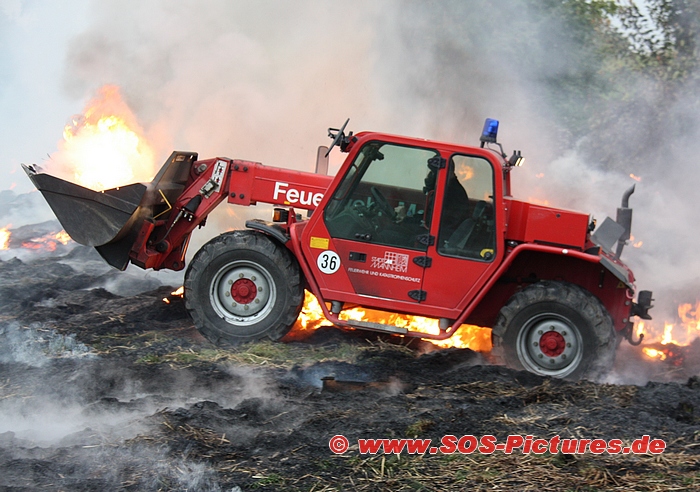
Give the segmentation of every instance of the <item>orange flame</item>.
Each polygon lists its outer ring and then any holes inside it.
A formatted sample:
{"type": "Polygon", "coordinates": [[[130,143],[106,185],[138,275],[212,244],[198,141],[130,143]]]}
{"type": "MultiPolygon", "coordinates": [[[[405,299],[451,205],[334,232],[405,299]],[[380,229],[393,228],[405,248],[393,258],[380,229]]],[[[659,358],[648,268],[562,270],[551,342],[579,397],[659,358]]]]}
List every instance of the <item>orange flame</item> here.
{"type": "Polygon", "coordinates": [[[9,243],[11,235],[11,233],[8,228],[10,227],[9,225],[5,227],[0,229],[0,250],[5,250],[9,249],[9,243]]]}
{"type": "Polygon", "coordinates": [[[696,332],[700,332],[700,301],[698,301],[694,308],[692,304],[688,303],[682,304],[678,307],[678,313],[682,323],[687,326],[687,330],[694,333],[696,332]]]}
{"type": "Polygon", "coordinates": [[[472,179],[474,175],[474,170],[471,166],[464,164],[459,164],[455,170],[455,173],[459,178],[462,182],[472,179]]]}
{"type": "Polygon", "coordinates": [[[108,85],[101,88],[97,96],[86,107],[83,114],[74,118],[71,124],[66,126],[63,133],[64,140],[59,143],[59,150],[51,156],[50,170],[86,187],[99,191],[124,185],[137,181],[150,181],[155,171],[155,160],[153,151],[146,141],[133,113],[122,99],[118,87],[108,85]]]}
{"type": "Polygon", "coordinates": [[[64,231],[66,230],[63,230],[55,234],[54,238],[59,242],[64,245],[65,245],[72,240],[70,236],[64,231]]]}
{"type": "Polygon", "coordinates": [[[648,347],[643,348],[643,351],[648,357],[660,360],[665,360],[669,354],[669,349],[673,347],[683,347],[688,345],[696,338],[700,335],[700,301],[697,301],[695,305],[691,303],[683,303],[678,306],[678,320],[675,322],[664,322],[663,326],[663,330],[657,330],[650,322],[648,325],[641,321],[637,324],[636,330],[638,334],[644,333],[652,344],[655,342],[662,346],[668,346],[669,348],[653,349],[648,347]]]}
{"type": "Polygon", "coordinates": [[[647,347],[643,347],[642,350],[646,355],[652,358],[657,358],[662,361],[666,359],[667,355],[662,351],[647,347]]]}
{"type": "MultiPolygon", "coordinates": [[[[175,290],[171,292],[170,296],[179,297],[184,297],[184,286],[180,286],[175,290]]],[[[168,304],[172,303],[168,297],[165,297],[161,300],[167,304],[168,304]]]]}
{"type": "Polygon", "coordinates": [[[634,180],[638,182],[641,182],[641,177],[635,175],[631,173],[629,176],[634,180]]]}
{"type": "MultiPolygon", "coordinates": [[[[429,318],[355,308],[342,311],[340,318],[347,320],[363,320],[392,325],[423,333],[436,335],[440,333],[437,320],[429,318]]],[[[443,340],[426,340],[441,348],[469,348],[476,351],[488,352],[492,349],[491,334],[491,329],[472,325],[462,325],[451,338],[443,340]]],[[[331,322],[326,319],[319,302],[311,292],[305,291],[304,304],[298,317],[288,336],[291,339],[303,338],[308,334],[323,326],[332,326],[331,322]]],[[[182,296],[185,288],[181,286],[170,294],[173,296],[182,296]]],[[[164,297],[162,301],[167,304],[172,303],[168,297],[164,297]]]]}
{"type": "Polygon", "coordinates": [[[641,319],[637,324],[635,328],[635,331],[638,339],[642,334],[646,336],[645,329],[645,322],[641,319]]]}
{"type": "Polygon", "coordinates": [[[668,323],[665,323],[664,327],[664,331],[661,342],[662,346],[673,342],[673,338],[672,333],[673,329],[673,325],[668,323]]]}
{"type": "Polygon", "coordinates": [[[31,239],[31,240],[22,242],[22,247],[27,249],[51,251],[55,251],[59,244],[66,245],[71,239],[69,235],[63,230],[57,233],[50,233],[43,236],[31,239]]]}
{"type": "MultiPolygon", "coordinates": [[[[22,247],[27,249],[51,251],[55,251],[58,245],[59,244],[66,245],[71,239],[69,235],[62,229],[59,233],[49,233],[39,237],[32,238],[27,241],[22,242],[22,247]]],[[[0,229],[0,250],[8,250],[10,246],[10,241],[12,234],[9,229],[12,225],[8,224],[8,225],[0,229]]]]}
{"type": "MultiPolygon", "coordinates": [[[[437,320],[418,316],[411,316],[359,308],[344,310],[339,317],[344,320],[362,320],[391,325],[427,334],[438,335],[440,331],[437,320]]],[[[462,325],[451,338],[443,340],[424,339],[439,347],[446,348],[452,347],[461,348],[469,348],[476,351],[490,351],[492,347],[491,340],[491,329],[470,325],[462,325]]],[[[289,334],[294,337],[306,332],[312,331],[322,326],[332,326],[332,323],[325,318],[320,305],[316,297],[306,290],[304,304],[297,321],[289,334]]]]}

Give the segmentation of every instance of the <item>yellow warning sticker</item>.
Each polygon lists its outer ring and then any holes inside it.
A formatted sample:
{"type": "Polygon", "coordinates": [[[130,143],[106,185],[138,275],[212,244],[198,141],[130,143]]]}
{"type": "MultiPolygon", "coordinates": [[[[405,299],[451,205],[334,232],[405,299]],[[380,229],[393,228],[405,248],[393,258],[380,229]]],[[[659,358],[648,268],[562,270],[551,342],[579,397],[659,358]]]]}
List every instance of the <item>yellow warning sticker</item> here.
{"type": "Polygon", "coordinates": [[[327,238],[313,237],[313,235],[310,239],[310,247],[313,248],[327,250],[329,247],[329,239],[327,238]]]}

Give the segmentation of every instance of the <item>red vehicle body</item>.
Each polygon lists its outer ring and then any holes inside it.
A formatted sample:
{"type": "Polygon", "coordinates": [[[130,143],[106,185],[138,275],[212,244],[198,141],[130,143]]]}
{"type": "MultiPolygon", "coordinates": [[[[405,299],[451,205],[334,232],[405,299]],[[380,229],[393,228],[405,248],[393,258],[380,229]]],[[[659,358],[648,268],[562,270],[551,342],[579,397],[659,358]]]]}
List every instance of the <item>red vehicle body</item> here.
{"type": "MultiPolygon", "coordinates": [[[[248,220],[248,232],[228,233],[212,240],[193,258],[185,282],[186,302],[199,329],[216,343],[234,343],[266,337],[277,339],[284,335],[298,315],[304,287],[318,297],[325,316],[336,325],[422,338],[447,339],[464,323],[493,327],[494,345],[508,365],[558,377],[593,377],[611,365],[616,345],[623,336],[632,342],[632,315],[647,317],[652,294],[647,291],[635,302],[634,275],[609,246],[596,244],[588,214],[526,203],[511,197],[510,181],[515,159],[490,149],[368,132],[345,135],[344,128],[330,134],[348,155],[336,177],[265,166],[259,163],[225,158],[197,160],[197,154],[174,152],[151,184],[96,193],[28,168],[27,172],[53,208],[68,233],[82,243],[94,246],[110,264],[122,270],[130,262],[142,268],[182,270],[191,232],[205,223],[208,214],[224,200],[237,205],[274,204],[276,221],[248,220]],[[348,305],[439,319],[440,334],[434,335],[376,323],[343,319],[339,315],[348,305]],[[116,208],[122,214],[96,225],[75,212],[78,201],[87,215],[109,216],[116,208]],[[298,211],[310,211],[306,219],[298,211]]],[[[630,224],[625,231],[615,231],[615,238],[622,244],[630,224]]]]}

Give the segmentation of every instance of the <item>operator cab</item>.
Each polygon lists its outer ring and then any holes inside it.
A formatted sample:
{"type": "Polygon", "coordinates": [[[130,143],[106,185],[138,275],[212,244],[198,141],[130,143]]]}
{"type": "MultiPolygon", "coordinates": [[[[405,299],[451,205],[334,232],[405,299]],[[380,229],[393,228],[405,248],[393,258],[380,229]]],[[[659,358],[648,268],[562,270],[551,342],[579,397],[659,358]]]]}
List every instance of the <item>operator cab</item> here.
{"type": "MultiPolygon", "coordinates": [[[[324,212],[315,214],[303,233],[302,246],[310,257],[319,262],[319,286],[325,297],[345,302],[362,302],[357,296],[372,296],[411,304],[422,303],[421,312],[430,316],[454,319],[467,302],[469,289],[456,289],[447,279],[458,278],[467,286],[478,287],[498,265],[503,249],[497,242],[499,224],[503,227],[502,207],[495,197],[502,197],[503,175],[503,159],[492,150],[375,133],[363,133],[345,136],[337,129],[331,136],[349,155],[330,188],[331,192],[318,207],[324,212]],[[330,257],[337,258],[338,269],[325,268],[330,257]]],[[[402,307],[410,312],[410,304],[402,307]]]]}
{"type": "Polygon", "coordinates": [[[442,204],[437,237],[437,252],[444,255],[472,258],[488,261],[492,258],[495,246],[495,234],[493,209],[493,169],[491,163],[482,157],[454,154],[446,161],[436,149],[395,144],[390,142],[372,141],[365,144],[356,156],[325,209],[325,222],[331,237],[423,251],[427,250],[431,225],[435,215],[436,194],[439,180],[441,185],[442,204]]]}

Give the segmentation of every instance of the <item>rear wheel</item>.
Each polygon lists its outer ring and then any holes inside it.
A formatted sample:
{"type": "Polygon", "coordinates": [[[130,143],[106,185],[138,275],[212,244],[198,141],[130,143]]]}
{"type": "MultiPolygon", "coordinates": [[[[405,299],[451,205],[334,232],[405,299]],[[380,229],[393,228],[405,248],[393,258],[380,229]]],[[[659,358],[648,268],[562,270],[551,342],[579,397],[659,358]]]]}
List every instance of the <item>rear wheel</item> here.
{"type": "Polygon", "coordinates": [[[494,345],[500,346],[506,365],[516,369],[524,369],[537,374],[576,380],[582,378],[595,379],[611,369],[614,362],[616,343],[616,335],[611,318],[600,301],[589,292],[576,285],[564,282],[543,281],[532,285],[515,294],[502,309],[494,330],[494,345]]]}
{"type": "Polygon", "coordinates": [[[265,338],[277,340],[287,333],[297,318],[303,301],[303,288],[298,263],[288,250],[263,234],[252,231],[235,231],[218,236],[203,246],[196,254],[189,266],[185,276],[185,304],[196,326],[202,334],[217,345],[224,344],[233,345],[265,338]]]}

